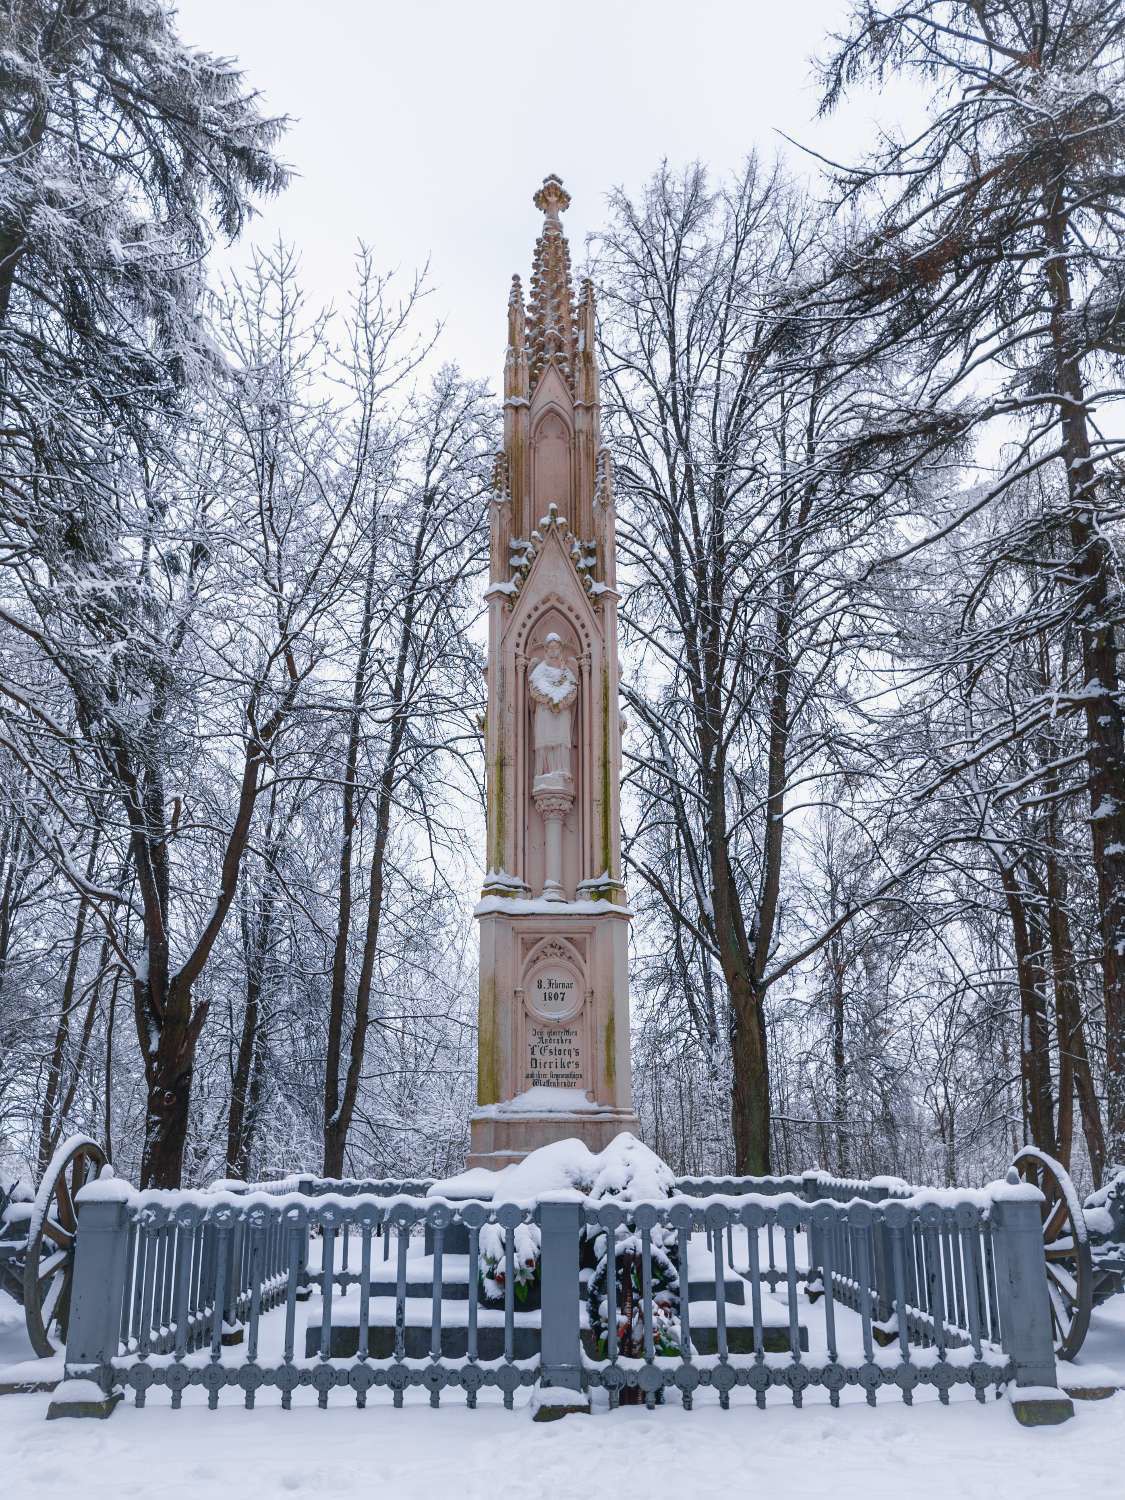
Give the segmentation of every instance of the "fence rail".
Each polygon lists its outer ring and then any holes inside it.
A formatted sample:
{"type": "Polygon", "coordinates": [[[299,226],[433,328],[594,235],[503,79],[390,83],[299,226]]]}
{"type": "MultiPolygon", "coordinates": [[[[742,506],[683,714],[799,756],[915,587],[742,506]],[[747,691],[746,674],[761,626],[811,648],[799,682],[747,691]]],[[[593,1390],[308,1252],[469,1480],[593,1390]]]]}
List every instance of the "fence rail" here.
{"type": "Polygon", "coordinates": [[[612,1404],[636,1398],[651,1406],[677,1393],[686,1409],[706,1390],[725,1408],[741,1386],[763,1407],[772,1391],[801,1406],[807,1391],[820,1389],[834,1406],[851,1386],[873,1404],[888,1386],[909,1404],[917,1387],[931,1386],[943,1402],[961,1385],[981,1399],[1008,1381],[1027,1387],[1055,1386],[1055,1375],[1037,1194],[1024,1184],[1001,1183],[977,1192],[916,1193],[897,1183],[852,1184],[809,1172],[798,1178],[683,1179],[668,1200],[632,1203],[556,1193],[524,1204],[426,1197],[424,1182],[345,1182],[302,1177],[249,1188],[226,1183],[202,1193],[138,1192],[110,1178],[80,1194],[78,1247],[62,1406],[70,1383],[95,1383],[105,1409],[122,1389],[139,1405],[167,1390],[173,1408],[196,1386],[213,1409],[224,1395],[252,1407],[269,1391],[287,1408],[306,1387],[324,1407],[334,1393],[363,1407],[370,1392],[388,1392],[399,1407],[410,1389],[424,1390],[435,1407],[445,1392],[459,1392],[471,1407],[491,1387],[509,1408],[521,1386],[576,1393],[602,1388],[612,1404]]]}

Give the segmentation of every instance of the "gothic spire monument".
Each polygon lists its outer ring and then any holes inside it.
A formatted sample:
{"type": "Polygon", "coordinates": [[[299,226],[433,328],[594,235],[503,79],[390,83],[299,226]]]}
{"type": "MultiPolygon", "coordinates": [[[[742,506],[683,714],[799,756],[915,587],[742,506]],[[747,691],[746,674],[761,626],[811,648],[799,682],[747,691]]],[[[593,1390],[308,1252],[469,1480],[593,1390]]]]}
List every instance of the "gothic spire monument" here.
{"type": "Polygon", "coordinates": [[[487,871],[476,915],[480,931],[478,1106],[471,1119],[471,1165],[502,1166],[551,1141],[576,1136],[598,1151],[621,1130],[638,1130],[631,1099],[627,957],[629,913],[622,879],[619,820],[621,770],[614,513],[609,455],[600,445],[598,380],[594,352],[594,293],[586,280],[575,300],[569,253],[560,218],[571,200],[558,177],[551,175],[533,198],[545,221],[535,247],[528,302],[514,276],[509,301],[504,387],[504,447],[496,462],[490,521],[489,649],[487,691],[487,871]]]}

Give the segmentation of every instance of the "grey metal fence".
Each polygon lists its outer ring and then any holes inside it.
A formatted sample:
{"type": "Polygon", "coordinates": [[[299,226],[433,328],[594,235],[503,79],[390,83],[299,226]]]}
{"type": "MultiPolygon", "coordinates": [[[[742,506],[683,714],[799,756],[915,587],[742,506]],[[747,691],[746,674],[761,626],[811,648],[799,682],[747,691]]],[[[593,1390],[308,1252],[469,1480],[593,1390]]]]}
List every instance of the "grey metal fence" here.
{"type": "Polygon", "coordinates": [[[979,1192],[925,1194],[807,1174],[799,1179],[685,1179],[672,1199],[632,1204],[557,1193],[522,1205],[425,1197],[422,1183],[295,1180],[238,1190],[231,1184],[203,1193],[138,1192],[112,1179],[82,1193],[66,1368],[68,1381],[93,1381],[105,1396],[123,1388],[138,1405],[166,1390],[174,1407],[196,1386],[214,1408],[225,1394],[251,1407],[268,1391],[286,1408],[305,1387],[325,1407],[334,1393],[363,1407],[370,1392],[388,1392],[397,1407],[412,1388],[426,1392],[435,1407],[444,1392],[458,1391],[471,1407],[491,1387],[509,1408],[521,1386],[607,1391],[612,1405],[631,1393],[651,1406],[677,1393],[686,1409],[705,1391],[726,1407],[741,1387],[762,1407],[772,1391],[800,1406],[807,1392],[820,1389],[835,1406],[850,1386],[872,1403],[889,1386],[908,1404],[918,1386],[933,1387],[943,1402],[961,1385],[979,1398],[1009,1380],[1034,1388],[1056,1383],[1037,1194],[1025,1185],[999,1184],[979,1192]]]}

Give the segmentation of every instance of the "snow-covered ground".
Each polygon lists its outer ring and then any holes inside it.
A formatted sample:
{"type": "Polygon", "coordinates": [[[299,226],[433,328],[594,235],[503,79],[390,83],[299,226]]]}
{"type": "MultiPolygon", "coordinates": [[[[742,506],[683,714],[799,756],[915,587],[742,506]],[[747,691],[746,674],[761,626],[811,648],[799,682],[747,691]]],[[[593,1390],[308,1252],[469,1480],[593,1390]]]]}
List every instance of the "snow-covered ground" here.
{"type": "MultiPolygon", "coordinates": [[[[166,1394],[153,1392],[145,1410],[122,1405],[108,1421],[45,1422],[49,1395],[0,1396],[0,1471],[6,1492],[52,1500],[115,1500],[129,1496],[194,1499],[238,1488],[261,1500],[290,1496],[379,1494],[397,1500],[452,1494],[463,1500],[533,1497],[537,1500],[665,1494],[712,1500],[736,1494],[873,1500],[910,1495],[922,1500],[1079,1500],[1121,1493],[1121,1454],[1125,1449],[1125,1392],[1105,1401],[1078,1401],[1076,1419],[1060,1428],[1021,1429],[1004,1400],[979,1404],[960,1388],[944,1409],[929,1390],[919,1389],[910,1410],[888,1388],[873,1411],[857,1390],[845,1390],[839,1411],[829,1409],[821,1392],[808,1391],[804,1410],[796,1411],[775,1391],[765,1412],[756,1410],[751,1392],[736,1390],[728,1413],[702,1391],[692,1412],[683,1412],[676,1397],[654,1412],[633,1408],[610,1412],[599,1392],[593,1416],[535,1425],[520,1392],[515,1412],[504,1412],[494,1391],[482,1391],[479,1410],[467,1411],[457,1392],[445,1393],[440,1410],[430,1410],[425,1392],[411,1391],[397,1412],[385,1392],[373,1392],[364,1412],[335,1392],[329,1410],[318,1410],[312,1390],[299,1390],[290,1413],[277,1408],[275,1392],[262,1392],[258,1409],[246,1413],[227,1392],[219,1411],[207,1411],[203,1391],[191,1389],[180,1412],[169,1410],[166,1394]]],[[[1097,1310],[1079,1364],[1059,1367],[1060,1381],[1089,1385],[1125,1382],[1125,1297],[1097,1310]]],[[[20,1309],[0,1293],[0,1374],[29,1355],[20,1309]]]]}
{"type": "Polygon", "coordinates": [[[874,1410],[864,1406],[754,1409],[736,1398],[729,1413],[701,1401],[696,1410],[632,1408],[535,1425],[524,1408],[509,1413],[490,1404],[472,1413],[452,1402],[433,1412],[421,1397],[397,1412],[381,1401],[364,1410],[297,1406],[287,1414],[275,1409],[119,1409],[109,1421],[45,1422],[46,1396],[0,1397],[0,1464],[7,1492],[48,1500],[117,1500],[131,1496],[197,1500],[214,1493],[248,1493],[258,1500],[297,1495],[382,1495],[391,1500],[427,1500],[450,1494],[462,1500],[569,1500],[661,1494],[715,1500],[731,1494],[869,1500],[911,1495],[921,1500],[1065,1500],[1121,1494],[1120,1454],[1125,1450],[1125,1395],[1080,1406],[1076,1419],[1062,1427],[1030,1430],[1019,1427],[1005,1402],[956,1401],[947,1409],[922,1401],[909,1410],[890,1399],[874,1410]]]}

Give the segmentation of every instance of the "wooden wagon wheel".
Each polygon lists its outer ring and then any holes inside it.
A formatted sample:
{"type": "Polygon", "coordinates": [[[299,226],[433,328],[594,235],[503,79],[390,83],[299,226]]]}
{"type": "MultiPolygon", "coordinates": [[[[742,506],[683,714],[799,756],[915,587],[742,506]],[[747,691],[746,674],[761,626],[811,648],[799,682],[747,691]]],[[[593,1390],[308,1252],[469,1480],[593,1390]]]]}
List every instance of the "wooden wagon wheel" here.
{"type": "Polygon", "coordinates": [[[88,1137],[72,1137],[59,1148],[46,1171],[32,1209],[23,1281],[25,1319],[30,1341],[39,1357],[50,1357],[65,1350],[77,1227],[76,1195],[83,1186],[97,1178],[107,1159],[101,1147],[88,1137]]]}
{"type": "Polygon", "coordinates": [[[1069,1175],[1059,1162],[1033,1147],[1026,1147],[1016,1156],[1014,1165],[1022,1178],[1040,1189],[1045,1199],[1042,1211],[1045,1257],[1056,1354],[1060,1359],[1071,1360],[1077,1355],[1088,1330],[1093,1300],[1093,1268],[1085,1221],[1080,1202],[1069,1175]]]}

